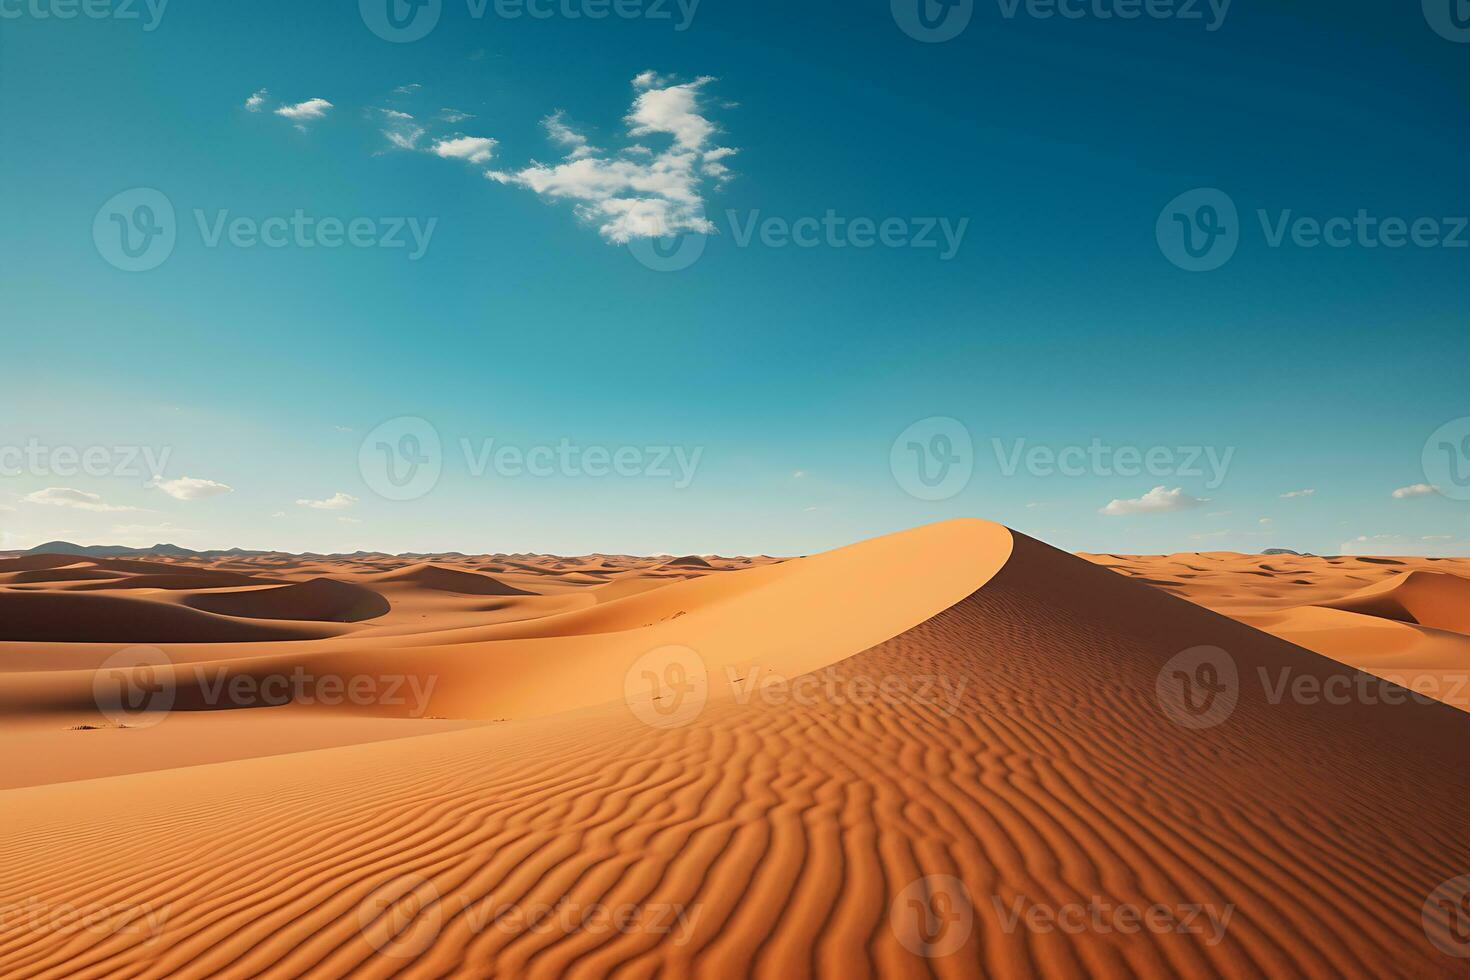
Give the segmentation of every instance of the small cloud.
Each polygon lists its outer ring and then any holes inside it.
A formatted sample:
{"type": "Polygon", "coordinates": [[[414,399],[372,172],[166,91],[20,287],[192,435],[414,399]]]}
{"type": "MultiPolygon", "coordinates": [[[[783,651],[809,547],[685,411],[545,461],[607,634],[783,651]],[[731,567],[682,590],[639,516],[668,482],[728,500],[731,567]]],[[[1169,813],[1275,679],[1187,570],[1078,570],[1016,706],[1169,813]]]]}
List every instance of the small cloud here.
{"type": "Polygon", "coordinates": [[[349,508],[359,501],[357,497],[338,491],[331,497],[321,500],[299,499],[295,502],[300,506],[320,510],[344,510],[349,508]]]}
{"type": "Polygon", "coordinates": [[[273,518],[284,518],[287,514],[283,511],[277,511],[270,516],[273,518]]]}
{"type": "Polygon", "coordinates": [[[354,431],[353,427],[339,425],[335,425],[334,428],[336,431],[344,433],[350,433],[354,431]]]}
{"type": "Polygon", "coordinates": [[[360,524],[361,520],[351,517],[343,516],[338,518],[339,522],[350,524],[360,524]]]}
{"type": "Polygon", "coordinates": [[[56,506],[92,512],[125,512],[139,510],[135,507],[107,504],[100,495],[72,488],[53,487],[35,491],[21,498],[24,502],[43,505],[56,506]]]}
{"type": "Polygon", "coordinates": [[[1263,517],[1259,519],[1258,523],[1262,525],[1271,525],[1273,522],[1271,518],[1267,517],[1263,517]]]}
{"type": "Polygon", "coordinates": [[[439,111],[438,118],[447,123],[456,124],[475,117],[474,115],[454,109],[446,107],[439,111]]]}
{"type": "Polygon", "coordinates": [[[264,104],[268,94],[267,89],[262,88],[248,97],[244,104],[244,108],[250,112],[259,112],[264,104]]]}
{"type": "Polygon", "coordinates": [[[275,114],[294,121],[298,123],[298,128],[304,128],[304,122],[323,118],[328,110],[333,108],[333,104],[322,98],[312,98],[293,105],[284,105],[274,110],[275,114]]]}
{"type": "Polygon", "coordinates": [[[798,470],[793,471],[791,475],[793,479],[802,479],[807,476],[807,472],[803,470],[798,470]]]}
{"type": "Polygon", "coordinates": [[[174,480],[158,480],[152,485],[175,499],[188,501],[208,498],[233,492],[233,488],[225,484],[210,480],[184,476],[174,480]]]}
{"type": "Polygon", "coordinates": [[[1306,497],[1312,496],[1316,493],[1315,489],[1303,489],[1285,492],[1279,496],[1284,499],[1288,499],[1306,497]]]}
{"type": "Polygon", "coordinates": [[[408,83],[410,84],[401,85],[393,89],[393,94],[403,96],[412,95],[423,87],[420,83],[408,83]]]}
{"type": "Polygon", "coordinates": [[[463,136],[435,141],[430,151],[443,158],[461,159],[474,164],[482,164],[490,161],[497,141],[491,138],[463,136]]]}
{"type": "Polygon", "coordinates": [[[1420,483],[1399,488],[1394,490],[1391,495],[1395,499],[1403,499],[1433,494],[1436,492],[1436,487],[1428,484],[1420,483]]]}
{"type": "Polygon", "coordinates": [[[1195,498],[1187,494],[1180,488],[1168,489],[1161,485],[1154,488],[1138,498],[1130,499],[1114,499],[1099,511],[1103,515],[1116,516],[1147,513],[1157,513],[1179,511],[1198,506],[1202,503],[1207,502],[1209,498],[1195,498]]]}

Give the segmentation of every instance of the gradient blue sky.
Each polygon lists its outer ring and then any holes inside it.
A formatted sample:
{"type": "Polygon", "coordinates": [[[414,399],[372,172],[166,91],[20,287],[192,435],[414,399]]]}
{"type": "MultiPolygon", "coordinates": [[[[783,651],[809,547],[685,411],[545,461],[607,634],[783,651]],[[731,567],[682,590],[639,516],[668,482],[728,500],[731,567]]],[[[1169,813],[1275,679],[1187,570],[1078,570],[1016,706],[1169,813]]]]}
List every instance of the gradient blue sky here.
{"type": "Polygon", "coordinates": [[[471,18],[464,0],[446,0],[438,28],[414,43],[389,43],[368,30],[354,3],[168,4],[159,20],[37,18],[28,0],[0,22],[0,183],[7,229],[0,242],[5,344],[0,445],[169,447],[166,476],[224,483],[232,492],[181,501],[135,477],[24,472],[0,478],[0,548],[50,540],[305,550],[803,553],[950,516],[987,516],[1071,550],[1144,552],[1278,548],[1470,554],[1470,504],[1439,493],[1391,495],[1426,480],[1420,453],[1435,428],[1466,414],[1468,248],[1268,248],[1254,212],[1446,218],[1468,214],[1470,47],[1435,34],[1417,4],[1235,2],[1217,31],[1180,20],[1006,17],[998,3],[977,2],[968,29],[948,43],[922,44],[901,32],[887,2],[701,1],[687,31],[668,20],[471,18]],[[697,93],[732,178],[701,182],[704,210],[720,229],[690,269],[654,273],[561,202],[481,175],[559,158],[541,123],[555,109],[606,150],[626,146],[633,77],[649,69],[677,82],[712,76],[697,93]],[[192,211],[438,220],[419,261],[399,250],[205,247],[192,211]],[[692,485],[647,477],[471,475],[458,445],[500,443],[701,447],[692,485]],[[931,249],[739,246],[723,215],[969,219],[960,251],[948,262],[931,249]],[[1234,446],[1227,478],[1004,475],[990,440],[1062,448],[1098,439],[1112,446],[1234,446]],[[442,478],[426,497],[386,501],[363,481],[357,449],[374,426],[398,415],[430,419],[446,444],[442,478]],[[178,246],[159,268],[130,274],[107,264],[92,241],[93,218],[111,196],[136,186],[161,190],[179,214],[178,246]],[[1223,189],[1241,209],[1239,250],[1217,271],[1186,273],[1161,254],[1154,223],[1171,198],[1198,186],[1223,189]],[[890,469],[890,446],[909,424],[933,415],[959,419],[975,439],[974,477],[941,502],[910,496],[890,469]],[[394,150],[384,136],[384,107],[426,119],[448,106],[474,118],[435,127],[416,150],[394,150]],[[1140,498],[1158,484],[1204,503],[1155,513],[1101,514],[1111,500],[1140,498]],[[456,133],[498,141],[488,165],[441,158],[421,148],[456,133]],[[299,129],[272,110],[314,97],[334,106],[299,129]],[[357,500],[339,511],[300,505],[341,493],[357,500]],[[247,112],[245,98],[265,88],[264,112],[247,112]]]}

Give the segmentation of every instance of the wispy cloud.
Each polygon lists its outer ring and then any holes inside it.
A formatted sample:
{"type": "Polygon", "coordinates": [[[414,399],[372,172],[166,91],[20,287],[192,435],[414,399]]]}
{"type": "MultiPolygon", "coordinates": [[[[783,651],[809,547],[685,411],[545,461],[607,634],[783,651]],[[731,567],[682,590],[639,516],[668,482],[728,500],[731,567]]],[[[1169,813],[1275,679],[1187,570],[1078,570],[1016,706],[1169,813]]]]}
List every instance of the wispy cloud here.
{"type": "Polygon", "coordinates": [[[1470,555],[1470,539],[1448,535],[1432,535],[1414,536],[1395,534],[1359,535],[1341,544],[1339,553],[1345,555],[1416,555],[1447,557],[1470,555]]]}
{"type": "Polygon", "coordinates": [[[440,109],[438,116],[440,120],[450,124],[456,124],[475,117],[472,114],[451,108],[446,107],[440,109]]]}
{"type": "Polygon", "coordinates": [[[1436,492],[1436,488],[1430,484],[1418,483],[1393,490],[1391,496],[1396,499],[1402,499],[1428,495],[1432,494],[1436,492]]]}
{"type": "Polygon", "coordinates": [[[1285,492],[1279,496],[1284,499],[1300,498],[1313,496],[1316,493],[1316,489],[1303,489],[1285,492]]]}
{"type": "Polygon", "coordinates": [[[305,130],[307,122],[318,120],[324,117],[327,111],[333,108],[333,104],[323,98],[311,98],[302,102],[290,105],[282,105],[274,110],[275,114],[295,122],[298,129],[305,130]]]}
{"type": "Polygon", "coordinates": [[[340,491],[332,496],[321,500],[299,499],[295,502],[300,506],[320,510],[346,510],[358,502],[358,498],[340,491]]]}
{"type": "Polygon", "coordinates": [[[733,147],[712,145],[717,129],[705,112],[705,90],[715,79],[707,76],[680,85],[653,72],[643,72],[632,81],[636,96],[624,121],[629,137],[669,137],[670,145],[659,153],[637,142],[612,155],[592,146],[585,136],[568,125],[560,111],[542,120],[550,139],[564,150],[564,161],[553,166],[535,162],[519,171],[488,171],[485,176],[503,184],[524,187],[545,198],[575,201],[574,212],[582,219],[596,226],[605,239],[617,243],[686,231],[712,234],[714,227],[705,216],[703,191],[706,183],[721,184],[731,176],[723,161],[736,152],[733,147]]]}
{"type": "Polygon", "coordinates": [[[61,507],[92,512],[119,512],[138,511],[135,507],[107,504],[100,495],[72,488],[53,487],[32,492],[20,499],[28,503],[61,507]]]}
{"type": "Polygon", "coordinates": [[[1208,501],[1209,498],[1195,498],[1186,493],[1180,488],[1168,489],[1161,485],[1152,489],[1138,498],[1128,499],[1115,499],[1099,510],[1101,514],[1112,516],[1170,512],[1190,509],[1208,501]]]}
{"type": "Polygon", "coordinates": [[[175,499],[189,501],[227,494],[233,492],[233,488],[225,484],[210,480],[184,476],[177,479],[157,481],[152,485],[175,499]]]}
{"type": "Polygon", "coordinates": [[[426,131],[425,127],[417,122],[414,116],[409,113],[389,108],[379,108],[369,113],[376,112],[383,125],[381,132],[393,147],[402,150],[415,150],[426,131]]]}
{"type": "Polygon", "coordinates": [[[564,120],[565,113],[562,109],[541,120],[542,124],[552,142],[566,148],[566,159],[575,160],[602,152],[599,148],[590,145],[586,136],[566,124],[564,120]]]}
{"type": "Polygon", "coordinates": [[[261,88],[248,97],[244,104],[244,108],[250,112],[259,112],[265,103],[268,94],[267,89],[261,88]]]}

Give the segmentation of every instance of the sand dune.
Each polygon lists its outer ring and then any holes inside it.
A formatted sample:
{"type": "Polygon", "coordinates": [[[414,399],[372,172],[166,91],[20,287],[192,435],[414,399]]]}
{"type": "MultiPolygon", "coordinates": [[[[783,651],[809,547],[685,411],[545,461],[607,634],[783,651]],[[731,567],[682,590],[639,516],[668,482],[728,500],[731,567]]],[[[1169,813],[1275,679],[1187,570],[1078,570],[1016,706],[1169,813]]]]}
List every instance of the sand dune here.
{"type": "Polygon", "coordinates": [[[329,628],[306,625],[278,626],[234,620],[180,606],[118,596],[85,596],[72,593],[25,593],[0,591],[0,620],[7,641],[125,643],[206,643],[278,641],[307,639],[333,635],[329,628]]]}
{"type": "Polygon", "coordinates": [[[372,581],[384,583],[401,583],[422,588],[468,595],[486,595],[497,596],[530,594],[489,575],[426,562],[372,576],[372,581]]]}
{"type": "Polygon", "coordinates": [[[357,622],[382,616],[390,610],[390,603],[379,594],[361,586],[325,578],[315,578],[306,582],[270,588],[193,594],[182,601],[190,607],[228,616],[278,620],[313,620],[333,622],[357,622]]]}
{"type": "Polygon", "coordinates": [[[1279,637],[1462,709],[1470,708],[1470,559],[1362,557],[1254,556],[1226,552],[1164,556],[1085,556],[1126,576],[1206,606],[1279,637]]]}
{"type": "MultiPolygon", "coordinates": [[[[6,976],[915,976],[1470,976],[1437,886],[1470,870],[1463,809],[1470,787],[1470,714],[1424,699],[1281,697],[1277,679],[1359,687],[1368,675],[1275,637],[1134,578],[1189,583],[1176,567],[1103,568],[992,524],[962,520],[921,528],[817,556],[647,584],[657,563],[627,562],[635,588],[558,582],[579,566],[532,560],[549,594],[506,599],[589,603],[527,621],[435,630],[431,644],[399,630],[413,617],[472,618],[458,597],[377,570],[339,573],[354,588],[395,587],[393,612],[350,636],[206,647],[165,644],[176,693],[199,699],[191,668],[260,681],[287,670],[417,681],[419,716],[448,715],[457,730],[424,730],[380,695],[367,703],[325,704],[307,695],[261,711],[194,699],[185,711],[129,715],[138,728],[46,733],[82,709],[16,691],[85,693],[94,670],[35,670],[37,652],[0,644],[0,702],[53,705],[9,722],[38,753],[53,739],[71,739],[45,783],[0,791],[8,832],[0,841],[0,908],[33,912],[0,916],[0,973],[6,976]],[[250,727],[292,719],[254,759],[238,755],[250,727]],[[323,725],[358,725],[334,747],[323,725]],[[107,761],[82,764],[83,738],[107,761]],[[87,926],[56,911],[92,912],[87,926]]],[[[1436,609],[1442,585],[1415,586],[1398,600],[1436,609]]],[[[1266,587],[1227,585],[1221,572],[1212,587],[1230,600],[1266,587]]],[[[1315,606],[1321,613],[1410,628],[1375,616],[1315,606]]],[[[310,562],[280,574],[320,576],[330,563],[310,562]]],[[[106,653],[55,648],[71,664],[106,653]]]]}

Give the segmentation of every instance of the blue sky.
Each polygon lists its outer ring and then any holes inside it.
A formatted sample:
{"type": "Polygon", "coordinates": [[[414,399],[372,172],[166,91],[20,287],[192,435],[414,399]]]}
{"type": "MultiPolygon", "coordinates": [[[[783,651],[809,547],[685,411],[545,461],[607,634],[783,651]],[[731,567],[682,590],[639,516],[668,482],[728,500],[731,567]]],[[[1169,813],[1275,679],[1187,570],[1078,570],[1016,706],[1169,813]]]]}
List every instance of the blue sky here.
{"type": "Polygon", "coordinates": [[[1261,550],[1470,553],[1469,492],[1422,462],[1459,451],[1467,356],[1465,228],[1470,46],[1413,4],[1194,4],[1189,16],[1112,18],[1129,0],[1091,0],[1067,18],[997,0],[949,11],[971,19],[953,39],[928,44],[903,31],[904,4],[624,0],[631,17],[588,18],[599,0],[557,0],[538,18],[446,0],[425,37],[396,44],[373,32],[376,4],[137,4],[62,20],[66,0],[0,3],[0,177],[9,232],[0,241],[7,382],[0,397],[0,547],[26,547],[48,539],[314,550],[803,553],[946,517],[990,517],[1068,549],[1100,551],[1261,550]],[[1005,462],[1020,446],[1162,452],[1162,473],[1119,473],[1089,461],[1074,476],[1005,462]],[[120,233],[138,234],[140,187],[172,208],[172,251],[144,272],[118,268],[120,233]],[[905,466],[941,467],[934,422],[893,448],[912,424],[954,418],[973,446],[938,500],[905,466]],[[1214,188],[1236,212],[1208,271],[1187,271],[1167,229],[1204,231],[1214,188]],[[647,236],[662,221],[704,249],[688,267],[657,271],[647,236]],[[384,486],[382,467],[428,458],[421,425],[441,446],[411,500],[384,486]],[[250,235],[299,213],[314,230],[271,248],[250,235]],[[322,247],[323,221],[359,224],[366,246],[322,247]],[[1384,245],[1388,218],[1420,223],[1420,244],[1384,245]],[[1318,244],[1299,219],[1337,223],[1342,246],[1318,244]],[[111,461],[85,473],[67,460],[99,446],[111,461]],[[597,456],[623,450],[621,471],[598,475],[597,456]],[[544,476],[513,465],[552,453],[544,476]],[[1343,231],[1361,211],[1376,224],[1366,233],[1343,231]],[[210,233],[243,218],[239,237],[210,233]]]}

